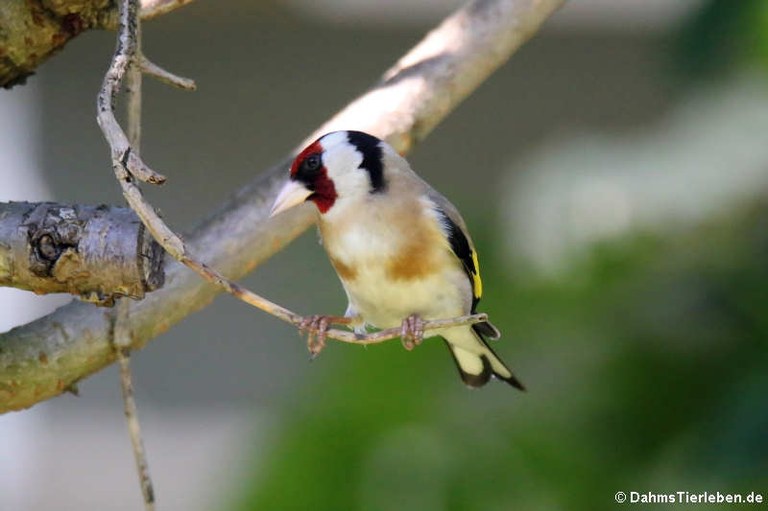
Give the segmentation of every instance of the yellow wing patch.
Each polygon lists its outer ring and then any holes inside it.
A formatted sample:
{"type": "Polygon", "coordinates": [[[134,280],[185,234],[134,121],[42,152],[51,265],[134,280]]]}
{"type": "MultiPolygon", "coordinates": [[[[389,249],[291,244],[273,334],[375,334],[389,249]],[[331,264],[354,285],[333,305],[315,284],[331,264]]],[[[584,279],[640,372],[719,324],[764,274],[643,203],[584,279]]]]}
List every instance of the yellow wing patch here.
{"type": "Polygon", "coordinates": [[[483,289],[482,286],[482,280],[480,275],[479,264],[476,250],[471,250],[471,256],[474,269],[472,273],[473,289],[473,296],[477,301],[481,298],[483,289]]]}

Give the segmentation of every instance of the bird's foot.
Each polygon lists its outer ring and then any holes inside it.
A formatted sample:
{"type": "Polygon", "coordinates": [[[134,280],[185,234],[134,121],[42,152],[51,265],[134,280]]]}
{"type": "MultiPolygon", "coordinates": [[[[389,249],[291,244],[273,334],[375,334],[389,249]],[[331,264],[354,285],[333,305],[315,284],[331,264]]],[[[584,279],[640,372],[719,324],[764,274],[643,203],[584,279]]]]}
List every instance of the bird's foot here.
{"type": "Polygon", "coordinates": [[[303,318],[298,327],[300,334],[307,334],[307,344],[311,359],[315,359],[325,347],[327,335],[330,326],[334,324],[347,325],[351,323],[351,318],[335,316],[313,315],[303,318]]]}
{"type": "Polygon", "coordinates": [[[424,334],[424,322],[418,315],[414,314],[404,318],[401,327],[401,341],[404,348],[409,351],[413,350],[416,346],[420,345],[423,340],[424,334]]]}

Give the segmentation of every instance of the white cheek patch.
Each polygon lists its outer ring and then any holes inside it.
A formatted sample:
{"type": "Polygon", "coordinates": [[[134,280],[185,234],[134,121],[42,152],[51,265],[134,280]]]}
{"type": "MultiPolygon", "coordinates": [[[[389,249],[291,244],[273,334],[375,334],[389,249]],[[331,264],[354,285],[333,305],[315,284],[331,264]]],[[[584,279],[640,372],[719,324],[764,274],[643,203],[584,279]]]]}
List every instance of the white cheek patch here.
{"type": "Polygon", "coordinates": [[[320,143],[324,150],[331,150],[339,146],[347,143],[347,135],[345,131],[338,131],[327,134],[320,139],[320,143]]]}
{"type": "Polygon", "coordinates": [[[326,136],[320,141],[323,148],[323,164],[327,170],[329,177],[335,181],[356,170],[362,162],[363,156],[357,152],[353,146],[348,143],[346,132],[337,132],[326,136]]]}
{"type": "Polygon", "coordinates": [[[347,140],[346,132],[329,134],[321,140],[321,144],[324,149],[323,158],[323,164],[327,171],[329,179],[333,181],[336,192],[340,201],[349,198],[366,196],[370,187],[369,175],[359,168],[363,161],[363,156],[347,140]]]}

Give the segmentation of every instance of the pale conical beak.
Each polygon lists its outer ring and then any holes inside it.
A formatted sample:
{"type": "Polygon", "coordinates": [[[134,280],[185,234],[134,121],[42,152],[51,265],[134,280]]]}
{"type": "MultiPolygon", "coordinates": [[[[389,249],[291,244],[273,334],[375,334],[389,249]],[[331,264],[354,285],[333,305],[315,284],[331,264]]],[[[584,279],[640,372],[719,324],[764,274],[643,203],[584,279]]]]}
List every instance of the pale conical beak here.
{"type": "Polygon", "coordinates": [[[273,205],[270,213],[270,217],[274,216],[279,213],[304,202],[312,193],[312,191],[307,189],[303,184],[295,181],[289,180],[280,191],[273,205]]]}

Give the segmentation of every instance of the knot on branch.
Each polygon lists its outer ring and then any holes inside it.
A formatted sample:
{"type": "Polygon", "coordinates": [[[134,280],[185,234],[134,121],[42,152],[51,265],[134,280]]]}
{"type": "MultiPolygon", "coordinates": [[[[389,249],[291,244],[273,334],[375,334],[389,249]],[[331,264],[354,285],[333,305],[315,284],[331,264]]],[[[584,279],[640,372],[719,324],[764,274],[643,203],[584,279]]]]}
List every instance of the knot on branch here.
{"type": "Polygon", "coordinates": [[[31,222],[23,226],[27,229],[28,240],[32,249],[29,253],[29,267],[32,273],[39,277],[46,278],[51,277],[53,273],[53,268],[63,253],[67,251],[77,251],[78,242],[82,234],[82,223],[77,217],[72,208],[58,208],[52,207],[46,209],[45,214],[41,224],[31,222]]]}

